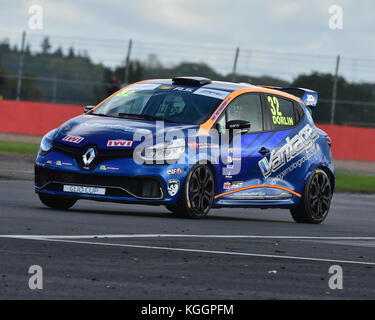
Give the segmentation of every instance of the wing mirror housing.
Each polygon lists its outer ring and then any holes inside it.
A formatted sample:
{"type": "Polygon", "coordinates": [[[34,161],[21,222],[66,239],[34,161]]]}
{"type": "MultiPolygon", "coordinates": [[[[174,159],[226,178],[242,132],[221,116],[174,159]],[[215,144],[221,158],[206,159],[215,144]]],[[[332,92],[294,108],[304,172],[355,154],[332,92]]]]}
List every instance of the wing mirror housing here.
{"type": "Polygon", "coordinates": [[[237,129],[241,130],[241,133],[247,133],[249,130],[251,125],[249,121],[243,120],[231,120],[226,123],[226,129],[232,130],[237,129]]]}

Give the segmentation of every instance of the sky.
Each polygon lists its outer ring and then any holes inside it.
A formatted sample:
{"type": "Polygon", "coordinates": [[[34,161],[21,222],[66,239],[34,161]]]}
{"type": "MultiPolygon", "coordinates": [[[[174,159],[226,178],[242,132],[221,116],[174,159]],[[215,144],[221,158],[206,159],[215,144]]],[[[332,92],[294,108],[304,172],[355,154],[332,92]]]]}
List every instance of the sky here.
{"type": "Polygon", "coordinates": [[[351,81],[364,81],[375,82],[375,2],[370,0],[320,0],[300,1],[286,0],[281,1],[267,0],[260,1],[242,0],[140,0],[135,1],[119,0],[102,1],[98,0],[0,0],[0,40],[8,39],[12,43],[20,43],[20,34],[24,29],[27,33],[27,40],[33,50],[39,50],[42,37],[49,35],[54,47],[61,45],[65,49],[71,45],[80,50],[87,50],[94,61],[113,66],[124,62],[129,38],[133,40],[133,48],[131,57],[145,60],[150,53],[155,53],[164,64],[177,63],[182,60],[201,61],[207,63],[219,71],[225,73],[231,73],[236,47],[240,47],[237,72],[258,75],[263,74],[290,79],[301,73],[307,73],[313,71],[334,72],[336,55],[341,56],[340,73],[351,81]],[[29,26],[30,15],[29,10],[32,5],[39,5],[43,10],[43,30],[32,30],[29,26]],[[329,27],[329,22],[335,12],[328,12],[333,5],[338,5],[342,10],[342,29],[333,29],[329,27]]]}

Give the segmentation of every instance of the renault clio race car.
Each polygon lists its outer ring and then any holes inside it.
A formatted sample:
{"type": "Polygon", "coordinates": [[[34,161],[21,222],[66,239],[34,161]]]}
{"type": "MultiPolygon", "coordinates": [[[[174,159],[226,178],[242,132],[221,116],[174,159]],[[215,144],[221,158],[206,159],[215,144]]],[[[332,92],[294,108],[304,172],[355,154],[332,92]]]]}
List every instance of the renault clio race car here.
{"type": "Polygon", "coordinates": [[[35,189],[44,205],[57,209],[68,209],[79,199],[86,199],[136,204],[163,205],[172,212],[185,217],[200,218],[206,216],[211,208],[234,207],[289,208],[295,222],[320,223],[327,217],[335,184],[330,137],[315,126],[311,115],[319,97],[315,91],[299,88],[266,87],[215,81],[199,77],[178,77],[171,79],[142,81],[128,86],[115,93],[96,106],[85,107],[85,113],[66,122],[43,137],[35,164],[35,189]]]}

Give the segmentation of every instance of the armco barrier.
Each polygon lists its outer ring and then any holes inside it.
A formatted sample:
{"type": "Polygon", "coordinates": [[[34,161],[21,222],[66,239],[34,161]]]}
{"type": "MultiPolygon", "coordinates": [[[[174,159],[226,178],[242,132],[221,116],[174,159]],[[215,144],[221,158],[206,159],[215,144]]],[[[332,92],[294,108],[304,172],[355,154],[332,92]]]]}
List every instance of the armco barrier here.
{"type": "Polygon", "coordinates": [[[80,114],[83,114],[83,107],[76,105],[60,104],[36,102],[16,101],[8,100],[0,101],[0,132],[7,133],[13,133],[35,135],[39,136],[45,134],[49,131],[59,126],[67,120],[80,114]]]}
{"type": "MultiPolygon", "coordinates": [[[[4,100],[0,102],[0,132],[7,133],[13,133],[35,135],[43,135],[49,131],[59,126],[68,119],[83,113],[83,106],[47,103],[4,100]]],[[[328,125],[318,124],[317,126],[328,133],[332,140],[332,148],[334,159],[366,161],[375,161],[375,129],[344,126],[328,125]]]]}
{"type": "Polygon", "coordinates": [[[375,161],[375,129],[346,126],[329,125],[317,124],[318,127],[326,132],[330,137],[332,141],[332,149],[334,159],[346,160],[369,161],[375,161]]]}

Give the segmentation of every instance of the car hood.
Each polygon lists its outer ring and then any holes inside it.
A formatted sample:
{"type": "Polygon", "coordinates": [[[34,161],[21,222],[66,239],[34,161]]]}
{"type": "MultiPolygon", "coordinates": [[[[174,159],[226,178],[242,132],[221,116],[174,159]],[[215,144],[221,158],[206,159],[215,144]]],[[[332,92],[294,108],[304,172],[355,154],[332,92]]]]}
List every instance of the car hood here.
{"type": "Polygon", "coordinates": [[[194,125],[189,125],[172,123],[157,121],[136,120],[108,117],[103,117],[91,115],[81,115],[66,122],[59,127],[54,137],[54,141],[66,144],[72,146],[82,147],[89,144],[95,144],[101,149],[117,147],[122,147],[133,148],[138,145],[141,141],[134,141],[134,134],[146,136],[152,134],[155,141],[155,136],[163,133],[177,130],[181,130],[187,138],[188,129],[193,129],[198,130],[200,126],[194,125]],[[108,142],[111,141],[120,141],[118,140],[133,141],[129,144],[119,143],[108,142]]]}

